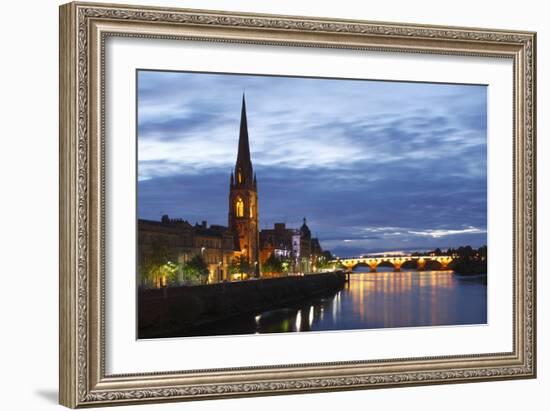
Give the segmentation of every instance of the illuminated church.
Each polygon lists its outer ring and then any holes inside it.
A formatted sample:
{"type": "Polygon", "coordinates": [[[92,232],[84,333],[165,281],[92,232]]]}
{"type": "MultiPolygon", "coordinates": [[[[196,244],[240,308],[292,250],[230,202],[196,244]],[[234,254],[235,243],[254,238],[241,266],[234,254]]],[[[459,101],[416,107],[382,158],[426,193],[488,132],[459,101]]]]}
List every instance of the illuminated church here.
{"type": "Polygon", "coordinates": [[[241,257],[246,259],[253,268],[254,276],[260,276],[259,232],[258,215],[258,203],[257,182],[251,161],[249,143],[245,97],[243,93],[239,136],[238,151],[234,172],[231,173],[230,181],[229,200],[228,227],[235,240],[235,249],[241,253],[241,257]]]}
{"type": "Polygon", "coordinates": [[[259,225],[257,179],[252,166],[250,151],[245,98],[243,93],[237,158],[235,168],[230,177],[228,228],[234,238],[236,255],[246,259],[256,277],[267,275],[261,270],[261,266],[273,255],[278,258],[290,259],[292,265],[290,269],[301,272],[313,272],[318,257],[323,253],[317,238],[313,238],[304,218],[302,226],[298,229],[287,228],[284,223],[275,223],[274,228],[261,230],[259,225]]]}

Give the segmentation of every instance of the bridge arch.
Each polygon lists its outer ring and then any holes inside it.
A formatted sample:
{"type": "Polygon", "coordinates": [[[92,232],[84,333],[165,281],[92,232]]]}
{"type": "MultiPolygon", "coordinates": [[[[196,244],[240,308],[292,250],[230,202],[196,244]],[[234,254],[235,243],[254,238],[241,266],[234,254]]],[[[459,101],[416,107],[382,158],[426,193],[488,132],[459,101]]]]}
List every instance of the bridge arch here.
{"type": "Polygon", "coordinates": [[[381,268],[385,267],[393,269],[393,271],[399,271],[401,267],[401,264],[397,264],[392,261],[388,260],[383,260],[382,262],[381,260],[377,266],[377,270],[380,266],[381,268]]]}
{"type": "Polygon", "coordinates": [[[352,266],[351,266],[348,268],[355,272],[356,268],[364,267],[367,268],[372,272],[375,272],[376,270],[376,264],[372,265],[374,264],[369,265],[367,262],[360,261],[358,262],[352,266]]]}
{"type": "Polygon", "coordinates": [[[426,271],[432,271],[441,270],[443,269],[443,265],[438,261],[434,259],[427,259],[424,267],[426,271]]]}
{"type": "Polygon", "coordinates": [[[413,270],[418,270],[422,268],[420,267],[419,269],[419,264],[417,259],[407,259],[409,260],[404,261],[401,266],[402,269],[413,270]]]}

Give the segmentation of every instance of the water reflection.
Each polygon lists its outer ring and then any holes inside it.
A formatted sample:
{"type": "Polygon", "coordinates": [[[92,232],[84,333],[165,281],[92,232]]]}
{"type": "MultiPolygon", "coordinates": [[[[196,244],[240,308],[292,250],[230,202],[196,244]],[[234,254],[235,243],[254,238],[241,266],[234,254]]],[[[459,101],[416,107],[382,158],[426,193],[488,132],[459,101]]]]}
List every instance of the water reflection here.
{"type": "Polygon", "coordinates": [[[301,332],[301,310],[298,310],[296,317],[295,324],[295,331],[299,332],[300,330],[301,332]]]}
{"type": "Polygon", "coordinates": [[[458,277],[451,271],[431,271],[419,272],[415,271],[393,272],[357,272],[350,275],[350,280],[343,289],[332,296],[311,301],[291,307],[245,316],[236,317],[219,324],[211,324],[195,331],[192,335],[215,335],[292,332],[400,327],[469,324],[483,324],[487,322],[487,289],[483,278],[466,279],[458,277]]]}

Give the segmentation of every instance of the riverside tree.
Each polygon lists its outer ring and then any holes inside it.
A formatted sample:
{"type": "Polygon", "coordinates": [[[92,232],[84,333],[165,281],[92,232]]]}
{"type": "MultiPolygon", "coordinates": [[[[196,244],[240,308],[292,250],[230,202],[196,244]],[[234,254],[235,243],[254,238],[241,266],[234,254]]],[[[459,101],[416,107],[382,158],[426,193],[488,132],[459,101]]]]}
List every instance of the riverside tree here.
{"type": "Polygon", "coordinates": [[[209,273],[208,267],[205,261],[202,256],[197,254],[193,257],[187,262],[183,265],[182,270],[186,281],[191,283],[198,282],[201,284],[205,284],[207,282],[209,273]]]}
{"type": "Polygon", "coordinates": [[[273,252],[268,259],[265,262],[262,267],[263,271],[266,272],[275,273],[279,273],[283,272],[283,261],[277,257],[273,252]]]}
{"type": "Polygon", "coordinates": [[[243,256],[238,256],[234,258],[229,266],[229,272],[232,274],[240,274],[242,279],[242,275],[250,273],[251,269],[251,266],[247,259],[243,256]]]}

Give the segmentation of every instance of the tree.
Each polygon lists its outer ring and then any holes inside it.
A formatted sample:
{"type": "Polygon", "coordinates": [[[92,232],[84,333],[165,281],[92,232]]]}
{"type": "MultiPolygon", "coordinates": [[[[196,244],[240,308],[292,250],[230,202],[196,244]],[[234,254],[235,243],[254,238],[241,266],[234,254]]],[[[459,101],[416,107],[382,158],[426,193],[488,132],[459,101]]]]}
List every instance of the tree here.
{"type": "Polygon", "coordinates": [[[187,281],[192,282],[197,281],[202,284],[206,283],[209,275],[208,267],[205,261],[201,255],[197,254],[191,258],[188,262],[184,264],[183,269],[183,273],[187,281]]]}
{"type": "Polygon", "coordinates": [[[141,284],[147,286],[152,286],[157,288],[175,285],[178,283],[178,273],[182,267],[178,264],[169,261],[164,264],[151,264],[141,268],[140,269],[141,284]]]}
{"type": "Polygon", "coordinates": [[[283,270],[283,261],[277,257],[273,252],[263,265],[263,271],[266,272],[277,273],[281,273],[283,270]]]}
{"type": "Polygon", "coordinates": [[[323,269],[332,268],[334,265],[335,264],[330,261],[333,259],[328,259],[324,253],[322,255],[318,257],[316,263],[316,267],[319,269],[323,269]]]}
{"type": "Polygon", "coordinates": [[[290,258],[286,258],[282,260],[281,264],[282,272],[286,273],[288,274],[291,270],[293,267],[293,260],[290,258]]]}
{"type": "Polygon", "coordinates": [[[470,246],[466,246],[464,247],[459,247],[456,251],[455,249],[456,256],[451,264],[454,271],[463,275],[468,275],[487,274],[487,246],[483,246],[475,250],[470,246]]]}
{"type": "Polygon", "coordinates": [[[232,274],[243,274],[247,274],[251,271],[251,266],[247,259],[243,256],[238,256],[234,258],[229,266],[229,272],[232,274]]]}
{"type": "Polygon", "coordinates": [[[158,287],[168,286],[167,285],[176,281],[177,273],[177,264],[171,263],[168,251],[166,245],[156,239],[151,242],[150,252],[147,256],[144,263],[140,264],[139,270],[140,282],[141,285],[158,287]]]}

